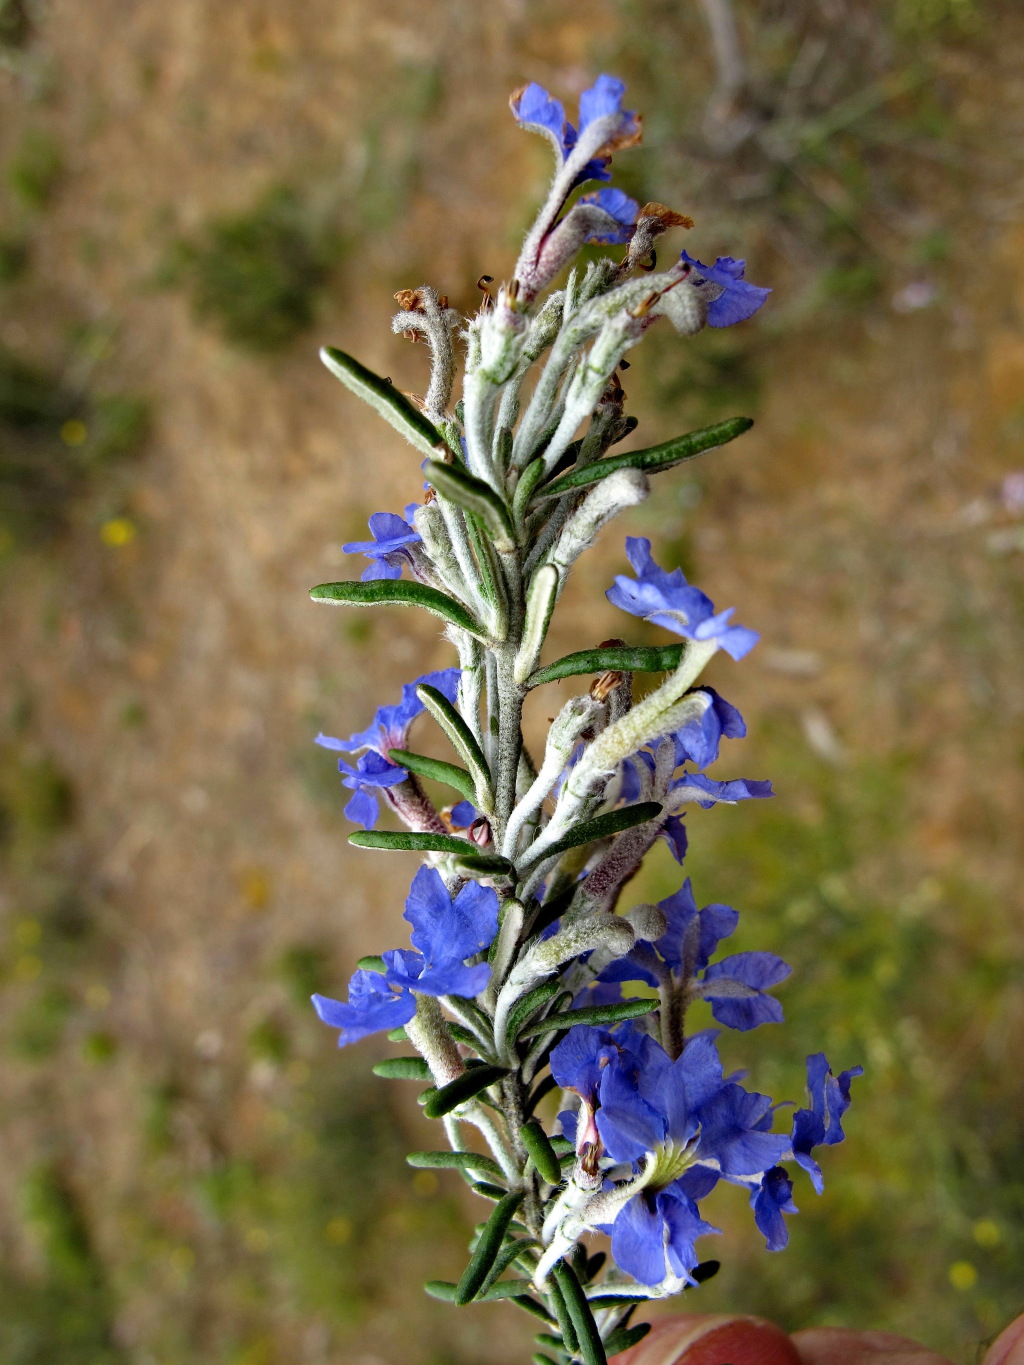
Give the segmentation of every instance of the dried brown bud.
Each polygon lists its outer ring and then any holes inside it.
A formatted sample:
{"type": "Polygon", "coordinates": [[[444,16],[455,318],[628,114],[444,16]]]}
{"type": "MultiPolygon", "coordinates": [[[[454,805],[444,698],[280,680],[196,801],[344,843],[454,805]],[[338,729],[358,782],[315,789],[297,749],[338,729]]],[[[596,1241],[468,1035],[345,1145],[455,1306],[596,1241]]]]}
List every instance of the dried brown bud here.
{"type": "Polygon", "coordinates": [[[679,226],[688,229],[694,227],[694,220],[687,215],[679,213],[656,201],[652,201],[642,207],[638,216],[638,221],[645,219],[656,219],[660,224],[660,231],[666,230],[670,227],[679,226]]]}
{"type": "Polygon", "coordinates": [[[612,692],[622,683],[624,675],[617,671],[607,671],[595,678],[589,690],[591,696],[595,701],[604,702],[612,692]]]}

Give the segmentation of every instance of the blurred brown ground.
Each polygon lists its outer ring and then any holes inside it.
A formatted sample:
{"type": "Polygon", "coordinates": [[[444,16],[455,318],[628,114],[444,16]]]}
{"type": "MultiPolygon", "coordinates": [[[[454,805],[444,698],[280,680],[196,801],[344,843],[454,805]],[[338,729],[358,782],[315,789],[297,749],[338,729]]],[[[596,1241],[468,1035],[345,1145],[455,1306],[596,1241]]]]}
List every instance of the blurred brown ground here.
{"type": "MultiPolygon", "coordinates": [[[[963,1358],[1019,1306],[1024,1185],[1004,1186],[1021,1119],[1021,570],[1024,530],[998,498],[1002,478],[1024,462],[1024,196],[1020,191],[1024,34],[1017,5],[950,6],[919,39],[947,121],[931,141],[950,156],[901,155],[900,90],[892,96],[896,145],[853,144],[851,158],[879,156],[904,198],[893,215],[868,200],[851,229],[879,283],[854,299],[809,290],[833,268],[834,231],[801,234],[801,213],[770,188],[751,208],[733,180],[686,175],[713,74],[698,6],[688,3],[373,3],[50,2],[0,74],[0,161],[11,166],[37,132],[59,146],[63,171],[34,207],[5,188],[5,230],[31,240],[31,269],[3,291],[3,346],[75,381],[147,394],[155,417],[145,454],[75,503],[67,531],[43,548],[7,547],[1,603],[4,799],[13,812],[4,865],[0,1213],[10,1360],[258,1365],[299,1361],[386,1365],[526,1359],[529,1332],[509,1310],[455,1312],[421,1296],[424,1276],[455,1274],[473,1209],[401,1163],[402,1145],[426,1145],[414,1104],[362,1079],[374,1050],[338,1055],[299,1003],[305,973],[336,994],[357,956],[397,941],[409,863],[350,851],[330,761],[309,746],[318,728],[346,735],[417,673],[452,662],[432,626],[391,612],[357,623],[308,602],[308,586],[343,574],[340,548],[376,509],[398,510],[417,495],[416,459],[342,392],[316,361],[316,344],[336,342],[412,391],[424,385],[423,354],[389,335],[392,291],[425,279],[471,309],[478,275],[505,273],[545,172],[542,150],[507,117],[507,92],[533,78],[570,97],[599,69],[622,70],[651,130],[629,187],[695,215],[690,251],[748,253],[751,278],[777,287],[770,305],[710,374],[759,419],[755,432],[660,493],[590,556],[557,624],[557,654],[623,629],[603,595],[628,529],[685,553],[706,590],[764,635],[749,663],[715,677],[746,714],[753,738],[727,756],[730,772],[778,777],[779,803],[811,832],[870,807],[872,826],[839,868],[823,844],[811,892],[842,905],[844,943],[855,942],[857,904],[928,927],[927,954],[847,956],[840,1064],[867,1061],[864,1110],[882,1125],[874,1145],[856,1120],[790,1263],[730,1230],[743,1246],[738,1271],[701,1291],[711,1304],[852,1325],[861,1312],[963,1358]],[[192,317],[186,293],[158,287],[172,245],[283,183],[338,230],[338,260],[311,328],[275,357],[250,356],[192,317]],[[28,784],[66,775],[65,816],[35,818],[28,784]],[[48,998],[58,1022],[46,1047],[18,1045],[48,998]],[[897,1209],[883,1257],[871,1206],[881,1190],[897,1209]],[[908,312],[906,288],[924,278],[936,301],[908,312]],[[940,227],[948,240],[938,260],[912,249],[940,227]],[[668,123],[668,99],[691,100],[690,125],[668,123]],[[338,1177],[355,1162],[354,1194],[338,1177]]],[[[673,434],[701,404],[675,339],[636,353],[629,388],[644,444],[673,434]]],[[[704,900],[745,896],[715,870],[724,826],[779,863],[781,833],[762,810],[717,811],[691,830],[704,900]]],[[[817,1048],[833,986],[826,976],[808,1017],[797,978],[786,996],[794,1057],[817,1048]]],[[[814,910],[790,895],[770,944],[757,920],[744,947],[797,941],[814,910]]],[[[749,40],[771,46],[779,15],[742,8],[749,40]]],[[[799,173],[825,204],[836,188],[813,157],[799,173]]],[[[799,1094],[799,1065],[785,1063],[786,1094],[799,1094]]],[[[890,8],[862,9],[888,34],[890,8]]]]}

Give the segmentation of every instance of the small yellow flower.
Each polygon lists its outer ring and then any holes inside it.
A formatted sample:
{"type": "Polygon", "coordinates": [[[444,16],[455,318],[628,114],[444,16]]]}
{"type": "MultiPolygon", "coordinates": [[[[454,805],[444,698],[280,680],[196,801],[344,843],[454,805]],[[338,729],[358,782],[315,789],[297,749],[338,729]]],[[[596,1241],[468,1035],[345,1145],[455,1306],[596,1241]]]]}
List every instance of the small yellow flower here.
{"type": "Polygon", "coordinates": [[[999,1244],[1002,1239],[1002,1234],[999,1226],[992,1218],[982,1218],[975,1222],[972,1229],[973,1238],[980,1247],[993,1247],[999,1244]]]}
{"type": "Polygon", "coordinates": [[[948,1276],[950,1284],[959,1291],[966,1292],[974,1288],[978,1277],[976,1268],[968,1261],[956,1261],[949,1268],[948,1276]]]}
{"type": "Polygon", "coordinates": [[[85,423],[79,419],[71,419],[63,423],[60,429],[60,437],[63,443],[70,447],[79,447],[85,443],[88,438],[88,429],[85,423]]]}
{"type": "Polygon", "coordinates": [[[114,548],[124,547],[133,541],[137,533],[137,529],[134,523],[126,517],[118,517],[107,520],[101,527],[100,534],[102,542],[109,547],[114,548]]]}

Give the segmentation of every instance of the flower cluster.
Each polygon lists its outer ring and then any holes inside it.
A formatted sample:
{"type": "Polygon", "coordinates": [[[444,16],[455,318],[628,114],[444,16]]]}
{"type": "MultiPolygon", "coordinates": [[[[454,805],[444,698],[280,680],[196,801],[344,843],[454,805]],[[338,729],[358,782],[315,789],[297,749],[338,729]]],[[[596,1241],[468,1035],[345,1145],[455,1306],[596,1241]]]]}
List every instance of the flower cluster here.
{"type": "Polygon", "coordinates": [[[768,298],[731,256],[707,266],[685,252],[659,270],[654,243],[692,220],[656,202],[641,206],[610,183],[612,155],[640,141],[641,118],[623,106],[624,84],[604,75],[581,95],[575,124],[551,94],[532,83],[511,98],[516,121],[550,140],[555,154],[554,181],[509,278],[468,318],[427,286],[401,291],[394,331],[428,342],[432,372],[419,404],[340,350],[324,349],[326,366],[415,447],[428,490],[422,502],[370,517],[371,539],[343,547],[370,560],[361,578],[315,587],[314,600],[353,606],[416,606],[440,619],[457,664],[417,678],[348,740],[317,736],[338,758],[357,847],[422,854],[405,906],[412,944],[360,962],[343,1001],[315,995],[314,1008],[345,1045],[382,1031],[416,1051],[378,1064],[378,1074],[425,1080],[424,1113],[442,1120],[450,1150],[413,1153],[411,1163],[456,1170],[494,1206],[458,1282],[430,1281],[428,1292],[455,1302],[507,1298],[543,1321],[541,1362],[601,1365],[648,1330],[629,1321],[638,1301],[676,1292],[708,1277],[695,1245],[713,1229],[699,1205],[720,1181],[744,1187],[770,1251],[786,1246],[795,1164],[822,1190],[816,1150],[840,1142],[856,1068],[834,1075],[822,1053],[808,1057],[809,1104],[782,1123],[777,1103],[724,1073],[715,1028],[690,1028],[690,1010],[703,1006],[719,1026],[742,1032],[783,1019],[775,992],[790,968],[771,951],[718,952],[740,918],[727,904],[697,906],[690,879],[656,905],[628,898],[646,854],[663,838],[680,864],[687,853],[686,810],[772,796],[770,781],[711,775],[723,742],[746,735],[741,713],[700,676],[717,654],[741,662],[759,639],[676,570],[659,566],[647,539],[626,539],[631,575],[620,574],[606,593],[611,605],[666,634],[658,645],[608,641],[545,663],[541,656],[569,571],[611,518],[646,499],[653,476],[741,434],[751,423],[740,416],[648,448],[611,453],[634,430],[619,377],[627,352],[664,318],[683,337],[748,320],[768,298]],[[561,706],[536,757],[523,741],[523,704],[530,691],[576,678],[592,680],[561,706]],[[412,724],[422,715],[450,748],[444,760],[410,749],[412,724]],[[609,1234],[612,1261],[585,1252],[581,1238],[609,1234]],[[585,243],[622,249],[575,266],[585,243]],[[465,354],[460,397],[455,398],[457,347],[465,354]],[[401,828],[378,829],[382,805],[401,828]],[[637,699],[635,675],[657,676],[637,699]]]}

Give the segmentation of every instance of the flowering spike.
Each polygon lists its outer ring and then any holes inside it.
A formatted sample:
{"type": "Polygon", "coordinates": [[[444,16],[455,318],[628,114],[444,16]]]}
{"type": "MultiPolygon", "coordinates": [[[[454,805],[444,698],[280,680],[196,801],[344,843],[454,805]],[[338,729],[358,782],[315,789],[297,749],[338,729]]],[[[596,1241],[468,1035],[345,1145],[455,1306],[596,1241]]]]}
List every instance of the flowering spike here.
{"type": "Polygon", "coordinates": [[[429,345],[429,377],[419,404],[340,351],[324,350],[326,365],[417,448],[428,485],[420,503],[370,517],[371,539],[344,545],[370,561],[361,581],[320,585],[313,599],[345,605],[417,605],[439,620],[452,665],[421,676],[347,740],[320,734],[316,743],[337,753],[357,847],[421,854],[404,909],[411,942],[359,962],[345,1001],[314,996],[315,1010],[345,1044],[383,1030],[418,1053],[377,1064],[378,1075],[434,1080],[421,1099],[426,1117],[443,1119],[451,1153],[415,1153],[411,1164],[460,1170],[494,1206],[458,1282],[430,1280],[427,1292],[455,1303],[510,1298],[542,1318],[559,1353],[599,1365],[643,1335],[621,1321],[631,1303],[675,1293],[708,1277],[696,1243],[715,1232],[701,1204],[720,1182],[743,1186],[769,1250],[785,1246],[795,1164],[821,1189],[816,1149],[841,1142],[856,1068],[833,1075],[822,1053],[808,1058],[808,1102],[785,1129],[772,1099],[724,1073],[715,1029],[693,1032],[694,1008],[740,1034],[784,1017],[777,993],[790,967],[769,950],[721,951],[740,918],[731,905],[697,903],[689,877],[656,905],[624,899],[649,850],[662,838],[680,864],[688,846],[682,811],[771,796],[771,782],[717,774],[720,752],[747,733],[743,715],[701,676],[719,651],[741,661],[759,638],[675,571],[657,565],[648,539],[626,539],[633,576],[620,575],[606,595],[617,608],[677,636],[674,645],[580,639],[576,652],[542,663],[558,604],[573,566],[613,517],[640,504],[664,472],[745,432],[751,422],[738,416],[648,448],[611,453],[637,425],[625,412],[625,356],[665,319],[682,338],[752,317],[770,292],[745,280],[745,262],[722,256],[710,267],[686,254],[659,270],[660,237],[693,221],[653,200],[642,207],[609,181],[611,155],[641,140],[641,116],[624,107],[624,83],[605,73],[582,93],[575,125],[556,96],[532,82],[511,97],[516,121],[550,141],[557,162],[551,188],[505,284],[481,276],[482,304],[466,319],[428,285],[400,291],[393,329],[429,345]],[[548,682],[568,685],[535,764],[523,741],[525,695],[548,682]],[[437,723],[442,752],[411,750],[410,728],[425,709],[437,723]],[[610,1279],[578,1243],[592,1230],[611,1234],[610,1279]],[[558,1086],[564,1093],[556,1132],[539,1119],[541,1101],[558,1086]],[[575,265],[586,244],[620,250],[575,265]],[[461,397],[456,392],[458,342],[466,345],[461,397]],[[470,1151],[465,1127],[474,1127],[488,1155],[470,1151]],[[664,675],[635,693],[635,673],[664,675]],[[397,815],[404,828],[376,828],[383,816],[397,815]]]}

